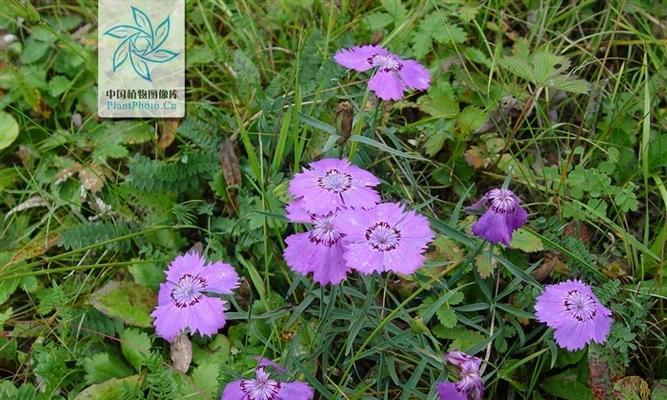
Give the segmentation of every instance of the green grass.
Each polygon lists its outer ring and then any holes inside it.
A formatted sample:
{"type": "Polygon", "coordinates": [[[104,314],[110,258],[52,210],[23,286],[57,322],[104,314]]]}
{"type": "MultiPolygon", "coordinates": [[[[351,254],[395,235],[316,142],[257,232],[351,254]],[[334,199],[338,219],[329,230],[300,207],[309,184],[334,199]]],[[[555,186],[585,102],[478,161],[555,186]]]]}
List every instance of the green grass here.
{"type": "Polygon", "coordinates": [[[187,0],[187,112],[169,146],[159,145],[168,128],[153,120],[104,121],[96,117],[96,1],[10,2],[0,10],[0,33],[17,35],[17,42],[0,48],[0,114],[5,135],[9,116],[19,124],[18,137],[0,152],[0,299],[0,397],[13,399],[74,398],[84,390],[108,390],[118,398],[218,398],[226,382],[252,375],[253,355],[264,355],[289,367],[289,377],[307,381],[323,399],[435,399],[434,383],[458,377],[442,360],[448,349],[461,348],[484,359],[487,399],[582,399],[608,395],[620,378],[638,376],[643,380],[627,387],[625,395],[657,399],[665,392],[667,364],[665,252],[667,237],[667,90],[665,6],[649,1],[520,2],[352,1],[322,2],[187,0]],[[283,260],[284,238],[299,228],[283,219],[289,178],[309,161],[326,156],[345,156],[380,177],[383,200],[402,201],[427,216],[437,234],[425,267],[411,276],[353,274],[343,285],[324,288],[290,271],[283,260]],[[113,299],[135,298],[140,321],[151,308],[167,262],[199,242],[208,260],[226,260],[244,278],[244,285],[230,300],[229,323],[215,338],[193,338],[193,362],[187,374],[173,370],[168,343],[156,336],[152,327],[99,306],[99,290],[109,282],[121,282],[124,290],[113,299]],[[543,285],[573,277],[588,281],[615,315],[608,343],[571,354],[555,346],[552,332],[534,320],[532,304],[543,285]],[[394,103],[379,102],[366,88],[367,73],[350,73],[331,60],[338,48],[377,42],[402,56],[420,60],[432,72],[432,88],[394,103]],[[520,195],[531,214],[523,241],[493,253],[469,232],[475,218],[463,210],[487,190],[506,183],[520,195]],[[349,142],[337,145],[336,108],[342,100],[353,103],[355,120],[349,142]],[[234,144],[241,182],[226,181],[236,171],[220,171],[220,145],[229,138],[234,144]],[[518,106],[496,112],[510,95],[518,106]],[[489,120],[495,123],[489,133],[476,132],[489,120]],[[654,397],[638,395],[644,383],[654,397]]]}

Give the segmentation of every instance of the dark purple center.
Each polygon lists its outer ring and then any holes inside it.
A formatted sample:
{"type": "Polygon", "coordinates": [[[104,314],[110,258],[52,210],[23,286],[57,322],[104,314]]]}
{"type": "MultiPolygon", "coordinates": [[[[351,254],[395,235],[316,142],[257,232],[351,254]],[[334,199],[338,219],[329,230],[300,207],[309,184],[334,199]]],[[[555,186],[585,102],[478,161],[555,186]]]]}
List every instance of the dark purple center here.
{"type": "Polygon", "coordinates": [[[342,193],[351,188],[352,176],[348,173],[342,172],[336,169],[330,169],[322,176],[318,180],[318,185],[323,189],[337,193],[342,193]]]}
{"type": "Polygon", "coordinates": [[[378,222],[366,230],[365,237],[368,242],[373,248],[382,252],[396,249],[398,247],[401,237],[401,232],[398,230],[392,227],[386,222],[378,222]]]}
{"type": "Polygon", "coordinates": [[[203,297],[202,292],[206,290],[207,286],[207,281],[198,275],[184,274],[178,281],[172,290],[170,296],[176,306],[180,308],[185,308],[197,304],[203,297]]]}
{"type": "Polygon", "coordinates": [[[573,318],[580,322],[588,321],[594,318],[597,314],[596,305],[596,301],[592,296],[582,293],[577,290],[570,290],[565,298],[564,305],[565,309],[571,314],[573,318]]]}
{"type": "Polygon", "coordinates": [[[380,71],[387,72],[396,72],[402,70],[403,66],[402,62],[399,58],[395,56],[390,54],[386,55],[375,54],[367,58],[367,62],[373,67],[378,67],[380,71]]]}
{"type": "Polygon", "coordinates": [[[515,211],[519,205],[519,201],[517,197],[510,190],[504,189],[493,189],[486,195],[488,200],[489,206],[494,212],[499,213],[511,213],[515,211]]]}
{"type": "Polygon", "coordinates": [[[280,382],[270,379],[268,374],[262,366],[256,370],[256,379],[245,379],[241,381],[240,386],[241,390],[244,394],[243,400],[274,400],[278,399],[278,395],[282,386],[280,382]]]}
{"type": "Polygon", "coordinates": [[[334,224],[334,214],[327,216],[312,216],[314,226],[309,235],[309,240],[314,243],[318,244],[322,244],[328,247],[332,246],[337,243],[339,239],[344,236],[336,228],[334,224]]]}

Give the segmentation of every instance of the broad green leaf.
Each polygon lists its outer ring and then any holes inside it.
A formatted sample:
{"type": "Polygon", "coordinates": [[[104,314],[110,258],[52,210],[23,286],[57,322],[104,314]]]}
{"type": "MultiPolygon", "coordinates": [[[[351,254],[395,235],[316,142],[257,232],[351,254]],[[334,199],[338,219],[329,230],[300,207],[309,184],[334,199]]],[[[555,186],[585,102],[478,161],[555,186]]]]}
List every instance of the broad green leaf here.
{"type": "Polygon", "coordinates": [[[392,17],[394,21],[395,26],[397,26],[404,22],[407,18],[408,13],[405,7],[401,2],[401,0],[382,0],[381,2],[383,7],[392,17]]]}
{"type": "Polygon", "coordinates": [[[501,60],[501,66],[507,69],[514,74],[524,79],[530,81],[534,81],[532,68],[530,64],[526,60],[513,56],[505,57],[501,60]]]}
{"type": "Polygon", "coordinates": [[[90,386],[78,394],[73,400],[116,400],[122,398],[123,394],[126,393],[126,388],[138,385],[140,378],[138,374],[121,379],[114,379],[116,378],[109,379],[101,383],[90,386]]]}
{"type": "Polygon", "coordinates": [[[541,388],[546,392],[557,398],[567,400],[593,400],[592,390],[587,386],[577,381],[576,369],[570,369],[559,374],[545,379],[541,385],[541,388]]]}
{"type": "Polygon", "coordinates": [[[152,319],[150,314],[156,303],[156,292],[138,284],[129,282],[123,282],[111,281],[91,295],[90,301],[93,306],[105,315],[122,320],[125,324],[147,328],[152,326],[152,319]]]}
{"type": "Polygon", "coordinates": [[[477,345],[485,339],[479,332],[463,328],[464,327],[446,328],[441,325],[437,325],[433,330],[433,333],[438,337],[442,339],[448,339],[452,340],[448,348],[450,350],[458,349],[463,351],[467,351],[474,346],[477,345]]]}
{"type": "Polygon", "coordinates": [[[428,95],[420,97],[417,102],[420,110],[429,114],[434,117],[443,118],[452,118],[458,114],[459,110],[459,104],[454,96],[443,93],[439,93],[438,91],[431,91],[428,95]]]}
{"type": "Polygon", "coordinates": [[[151,342],[147,334],[135,328],[126,328],[120,336],[121,350],[126,360],[134,367],[137,372],[141,372],[141,367],[144,362],[150,355],[151,342]]]}
{"type": "Polygon", "coordinates": [[[443,327],[448,328],[453,328],[457,323],[457,317],[455,311],[446,304],[442,307],[437,310],[436,313],[438,320],[443,327]]]}
{"type": "Polygon", "coordinates": [[[428,134],[428,138],[424,146],[425,151],[428,156],[433,157],[442,149],[446,140],[452,136],[447,131],[443,130],[437,130],[428,134]]]}
{"type": "Polygon", "coordinates": [[[25,46],[21,55],[20,60],[22,64],[30,64],[35,62],[39,60],[46,55],[46,54],[51,47],[50,43],[38,41],[32,38],[30,38],[25,42],[25,46]]]}
{"type": "Polygon", "coordinates": [[[391,14],[385,13],[373,13],[366,16],[365,20],[369,27],[370,31],[378,31],[392,23],[394,19],[391,14]]]}
{"type": "Polygon", "coordinates": [[[655,382],[654,385],[651,397],[651,400],[667,400],[667,380],[663,379],[655,382]]]}
{"type": "Polygon", "coordinates": [[[128,267],[128,269],[135,281],[141,285],[157,291],[160,285],[164,280],[164,268],[158,263],[148,263],[142,262],[140,263],[134,264],[128,267]]]}
{"type": "Polygon", "coordinates": [[[200,365],[194,369],[191,375],[194,388],[196,388],[200,398],[212,398],[217,393],[218,387],[218,382],[219,368],[218,364],[210,363],[206,363],[200,365]]]}
{"type": "Polygon", "coordinates": [[[540,238],[536,236],[531,232],[522,228],[513,233],[512,238],[510,245],[513,248],[521,250],[528,253],[536,252],[544,249],[543,244],[540,238]]]}
{"type": "Polygon", "coordinates": [[[107,380],[111,378],[122,378],[128,376],[132,373],[132,369],[121,360],[106,353],[98,353],[83,360],[83,368],[85,372],[85,380],[87,384],[95,383],[99,383],[107,380]]]}
{"type": "Polygon", "coordinates": [[[68,90],[71,85],[71,81],[65,77],[60,75],[56,75],[58,76],[53,77],[49,83],[49,92],[52,97],[57,97],[68,90]]]}
{"type": "Polygon", "coordinates": [[[17,122],[13,116],[4,111],[0,111],[0,150],[4,149],[8,147],[15,141],[18,136],[19,132],[19,127],[17,122]]]}
{"type": "Polygon", "coordinates": [[[487,117],[485,112],[475,106],[469,106],[464,109],[461,112],[457,117],[457,125],[462,133],[466,135],[478,129],[486,123],[487,117]]]}
{"type": "Polygon", "coordinates": [[[523,79],[531,82],[539,86],[547,87],[551,87],[565,91],[576,93],[587,93],[590,89],[590,85],[587,81],[573,78],[566,72],[570,65],[570,61],[566,57],[555,54],[547,50],[542,49],[533,52],[515,51],[515,55],[502,58],[500,62],[501,66],[523,79]]]}

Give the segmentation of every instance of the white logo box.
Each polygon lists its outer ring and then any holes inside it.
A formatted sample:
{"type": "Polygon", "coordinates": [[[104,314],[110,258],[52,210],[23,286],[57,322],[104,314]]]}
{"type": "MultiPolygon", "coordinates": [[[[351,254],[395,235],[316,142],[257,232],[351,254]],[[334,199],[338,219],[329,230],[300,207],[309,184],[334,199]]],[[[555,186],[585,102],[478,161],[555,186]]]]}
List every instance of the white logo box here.
{"type": "Polygon", "coordinates": [[[184,0],[98,0],[98,115],[103,118],[178,118],[185,116],[185,15],[184,0]]]}

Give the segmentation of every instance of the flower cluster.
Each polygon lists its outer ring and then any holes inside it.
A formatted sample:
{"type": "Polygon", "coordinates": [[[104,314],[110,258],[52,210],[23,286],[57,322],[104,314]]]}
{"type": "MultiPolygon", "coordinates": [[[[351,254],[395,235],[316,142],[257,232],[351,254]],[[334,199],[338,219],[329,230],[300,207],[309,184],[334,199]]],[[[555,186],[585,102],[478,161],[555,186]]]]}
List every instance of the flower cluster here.
{"type": "MultiPolygon", "coordinates": [[[[309,225],[306,232],[292,234],[285,239],[284,259],[292,271],[310,276],[321,285],[340,284],[354,270],[364,274],[378,272],[413,273],[423,265],[425,251],[434,236],[427,219],[397,203],[383,203],[376,187],[381,183],[376,176],[344,159],[328,158],[311,163],[291,179],[288,190],[293,199],[285,208],[288,221],[309,225]]],[[[203,257],[194,252],[174,258],[166,272],[166,280],[160,287],[157,306],[152,314],[157,334],[169,341],[186,332],[191,334],[212,335],[224,326],[226,302],[216,295],[230,295],[239,285],[239,277],[231,266],[222,262],[206,263],[203,257]]],[[[611,311],[602,304],[587,284],[578,280],[570,280],[546,286],[534,305],[537,319],[555,331],[555,339],[559,346],[571,351],[580,349],[592,342],[605,343],[613,321],[611,311]]],[[[337,63],[358,71],[376,70],[368,85],[380,98],[387,100],[400,99],[408,88],[423,90],[430,85],[430,75],[424,67],[412,60],[403,60],[379,46],[362,46],[339,51],[335,57],[337,63]]],[[[517,195],[507,188],[494,188],[465,210],[482,215],[472,227],[473,234],[493,244],[510,245],[514,232],[526,224],[528,215],[517,195]]],[[[281,380],[270,377],[272,372],[279,376],[287,372],[281,365],[260,357],[254,378],[234,380],[225,386],[221,400],[311,400],[315,392],[306,382],[281,380]]],[[[448,353],[445,360],[457,369],[459,380],[454,382],[437,382],[436,389],[441,400],[481,400],[485,390],[481,369],[482,360],[457,350],[448,353]]]]}
{"type": "Polygon", "coordinates": [[[380,182],[373,174],[349,163],[346,159],[324,159],[312,163],[302,172],[295,175],[289,184],[289,193],[295,198],[286,208],[287,219],[293,222],[309,224],[311,228],[307,232],[294,234],[286,238],[287,247],[284,252],[284,258],[292,270],[304,275],[312,273],[315,281],[323,285],[341,283],[352,269],[365,273],[392,271],[404,274],[411,274],[423,265],[425,248],[434,237],[426,218],[411,211],[406,211],[403,206],[396,203],[380,203],[380,197],[375,188],[380,182]]]}
{"type": "Polygon", "coordinates": [[[484,383],[480,375],[480,371],[481,359],[467,354],[457,350],[447,353],[446,360],[459,369],[459,382],[443,382],[437,383],[436,387],[440,400],[481,400],[484,392],[484,383]]]}

